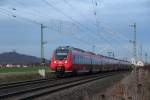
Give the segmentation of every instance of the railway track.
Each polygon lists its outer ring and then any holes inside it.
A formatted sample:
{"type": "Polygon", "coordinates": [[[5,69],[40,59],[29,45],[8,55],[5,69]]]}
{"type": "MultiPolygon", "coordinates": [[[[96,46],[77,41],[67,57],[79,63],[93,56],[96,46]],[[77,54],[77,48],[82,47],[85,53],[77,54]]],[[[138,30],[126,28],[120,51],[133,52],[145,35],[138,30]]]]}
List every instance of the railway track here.
{"type": "Polygon", "coordinates": [[[77,77],[68,78],[62,79],[51,79],[39,80],[23,82],[18,83],[10,84],[7,86],[0,86],[0,99],[5,100],[26,100],[38,98],[38,97],[49,94],[69,88],[79,85],[94,81],[116,74],[116,72],[110,73],[92,75],[77,77]]]}
{"type": "Polygon", "coordinates": [[[14,82],[6,84],[0,84],[0,90],[3,89],[5,89],[17,86],[27,85],[28,84],[39,83],[47,81],[51,81],[55,79],[53,78],[44,78],[42,79],[30,80],[24,81],[14,82]]]}

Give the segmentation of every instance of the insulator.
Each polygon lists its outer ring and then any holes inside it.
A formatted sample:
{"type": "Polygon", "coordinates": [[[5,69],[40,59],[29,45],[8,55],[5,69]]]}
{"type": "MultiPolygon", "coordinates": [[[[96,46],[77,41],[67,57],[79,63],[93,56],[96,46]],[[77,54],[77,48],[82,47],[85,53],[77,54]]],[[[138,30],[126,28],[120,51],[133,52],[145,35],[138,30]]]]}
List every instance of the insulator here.
{"type": "Polygon", "coordinates": [[[98,4],[96,1],[95,5],[97,6],[98,4]]]}

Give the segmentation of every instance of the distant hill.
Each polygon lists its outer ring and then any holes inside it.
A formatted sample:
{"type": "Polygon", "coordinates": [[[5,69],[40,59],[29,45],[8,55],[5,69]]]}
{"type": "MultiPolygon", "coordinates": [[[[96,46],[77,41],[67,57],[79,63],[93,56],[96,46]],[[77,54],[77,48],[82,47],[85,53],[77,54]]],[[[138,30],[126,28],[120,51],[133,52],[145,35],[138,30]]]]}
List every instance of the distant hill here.
{"type": "MultiPolygon", "coordinates": [[[[16,52],[4,52],[6,53],[1,53],[0,56],[0,64],[35,64],[40,63],[40,58],[28,55],[21,54],[16,52]]],[[[46,60],[46,63],[48,63],[48,60],[46,60]]]]}

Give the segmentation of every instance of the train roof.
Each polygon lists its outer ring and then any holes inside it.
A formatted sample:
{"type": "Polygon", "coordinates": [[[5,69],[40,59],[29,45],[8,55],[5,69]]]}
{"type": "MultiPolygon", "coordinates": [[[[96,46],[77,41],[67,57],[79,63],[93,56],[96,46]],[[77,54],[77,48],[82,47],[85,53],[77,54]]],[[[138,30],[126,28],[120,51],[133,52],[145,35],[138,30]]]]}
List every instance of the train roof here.
{"type": "Polygon", "coordinates": [[[120,61],[128,62],[130,61],[121,60],[116,58],[105,56],[100,54],[96,54],[92,52],[83,50],[81,49],[69,46],[60,46],[56,49],[62,48],[70,50],[74,50],[87,53],[94,55],[100,56],[103,57],[112,59],[120,61]]]}

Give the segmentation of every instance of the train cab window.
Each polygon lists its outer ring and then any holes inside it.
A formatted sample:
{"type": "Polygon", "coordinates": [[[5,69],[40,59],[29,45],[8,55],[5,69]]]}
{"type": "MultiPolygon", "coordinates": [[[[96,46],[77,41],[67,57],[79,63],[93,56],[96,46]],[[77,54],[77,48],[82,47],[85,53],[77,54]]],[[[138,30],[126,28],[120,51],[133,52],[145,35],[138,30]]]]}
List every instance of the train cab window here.
{"type": "Polygon", "coordinates": [[[60,49],[58,50],[56,50],[55,53],[55,59],[60,60],[67,59],[69,51],[70,50],[60,49]]]}

